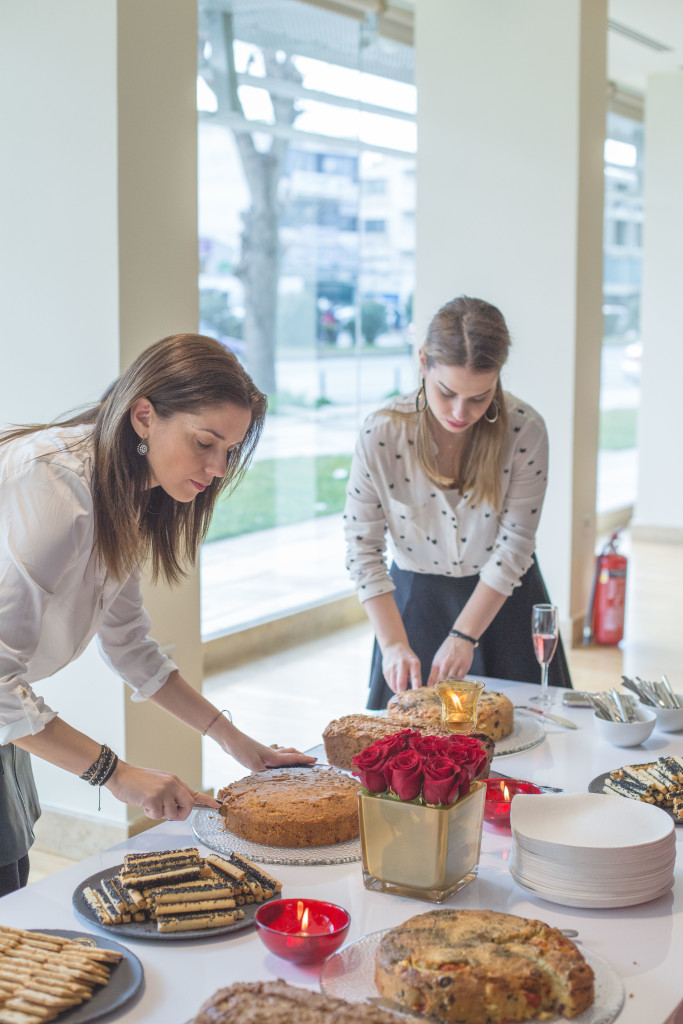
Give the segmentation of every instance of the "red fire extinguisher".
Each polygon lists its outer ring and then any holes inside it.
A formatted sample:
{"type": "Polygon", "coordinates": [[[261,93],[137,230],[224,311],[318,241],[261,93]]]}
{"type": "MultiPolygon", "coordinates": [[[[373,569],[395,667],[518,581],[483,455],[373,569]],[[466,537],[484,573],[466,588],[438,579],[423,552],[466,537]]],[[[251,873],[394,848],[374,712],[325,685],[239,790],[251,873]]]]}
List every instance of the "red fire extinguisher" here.
{"type": "Polygon", "coordinates": [[[583,633],[584,646],[594,642],[601,645],[617,645],[622,640],[624,632],[627,562],[627,558],[616,551],[616,543],[620,531],[615,531],[596,560],[595,572],[589,606],[583,633]]]}

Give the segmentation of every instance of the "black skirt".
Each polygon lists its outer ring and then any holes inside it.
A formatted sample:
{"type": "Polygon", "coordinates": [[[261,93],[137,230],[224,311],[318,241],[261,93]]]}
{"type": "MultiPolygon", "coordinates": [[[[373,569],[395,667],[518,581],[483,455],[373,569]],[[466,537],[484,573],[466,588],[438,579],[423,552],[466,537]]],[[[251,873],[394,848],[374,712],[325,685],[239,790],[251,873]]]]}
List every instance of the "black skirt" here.
{"type": "MultiPolygon", "coordinates": [[[[535,657],[531,635],[531,611],[534,604],[550,602],[536,559],[480,639],[468,674],[531,683],[540,683],[541,669],[535,657]]],[[[400,569],[394,563],[390,572],[396,587],[394,596],[406,630],[410,646],[420,660],[423,684],[428,679],[433,658],[479,581],[479,575],[458,578],[418,573],[400,569]]],[[[375,641],[372,659],[368,709],[383,709],[393,694],[387,685],[382,672],[382,655],[375,641]]],[[[572,685],[561,638],[549,668],[549,685],[568,688],[572,685]]]]}

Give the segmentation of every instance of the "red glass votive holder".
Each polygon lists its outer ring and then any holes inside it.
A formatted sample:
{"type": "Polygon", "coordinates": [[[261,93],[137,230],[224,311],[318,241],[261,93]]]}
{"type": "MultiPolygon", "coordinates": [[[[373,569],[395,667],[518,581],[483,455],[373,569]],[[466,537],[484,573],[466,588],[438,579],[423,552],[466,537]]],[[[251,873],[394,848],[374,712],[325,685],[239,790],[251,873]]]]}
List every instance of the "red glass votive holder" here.
{"type": "Polygon", "coordinates": [[[488,822],[502,828],[510,828],[510,813],[511,803],[514,796],[521,793],[528,794],[539,794],[541,791],[539,787],[530,782],[512,779],[489,778],[485,780],[487,789],[486,794],[484,812],[484,819],[488,822]]]}
{"type": "Polygon", "coordinates": [[[299,964],[306,965],[321,963],[342,944],[350,926],[350,914],[342,907],[328,902],[303,898],[288,898],[264,903],[258,909],[254,918],[259,936],[269,950],[278,956],[299,964]]]}

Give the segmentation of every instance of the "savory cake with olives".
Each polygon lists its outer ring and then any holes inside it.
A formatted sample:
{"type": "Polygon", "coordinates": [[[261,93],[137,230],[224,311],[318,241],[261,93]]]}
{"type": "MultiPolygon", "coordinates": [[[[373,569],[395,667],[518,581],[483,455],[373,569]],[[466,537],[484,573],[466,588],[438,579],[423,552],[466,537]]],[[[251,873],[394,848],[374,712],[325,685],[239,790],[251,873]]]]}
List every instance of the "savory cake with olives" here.
{"type": "Polygon", "coordinates": [[[386,933],[381,940],[376,955],[375,980],[381,995],[413,1010],[432,1015],[447,1024],[505,1024],[556,1015],[572,1018],[586,1010],[594,1000],[594,980],[593,971],[575,945],[558,930],[540,921],[492,911],[443,909],[418,915],[386,933]]]}
{"type": "MultiPolygon", "coordinates": [[[[426,722],[441,723],[442,701],[434,687],[421,687],[395,694],[388,703],[387,711],[390,718],[398,717],[414,722],[426,722]]],[[[496,691],[486,689],[481,693],[477,706],[477,716],[476,731],[483,733],[496,742],[512,734],[514,726],[514,708],[512,702],[504,695],[496,691]]]]}

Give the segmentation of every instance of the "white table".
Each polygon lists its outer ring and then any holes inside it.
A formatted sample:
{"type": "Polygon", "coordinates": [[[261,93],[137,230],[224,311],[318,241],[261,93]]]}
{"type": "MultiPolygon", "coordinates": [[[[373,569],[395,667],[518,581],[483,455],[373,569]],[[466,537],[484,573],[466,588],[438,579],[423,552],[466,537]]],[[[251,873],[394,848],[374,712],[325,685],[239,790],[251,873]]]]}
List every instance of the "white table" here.
{"type": "MultiPolygon", "coordinates": [[[[444,905],[449,907],[490,909],[539,918],[556,927],[577,929],[584,945],[610,962],[624,981],[627,999],[618,1024],[678,1024],[676,1008],[683,1007],[683,857],[678,860],[674,890],[658,900],[631,908],[599,911],[568,908],[532,897],[515,885],[506,867],[511,836],[485,823],[478,878],[444,905]]],[[[319,969],[298,968],[266,951],[253,928],[204,941],[138,941],[118,936],[115,927],[105,933],[133,950],[145,966],[145,989],[141,998],[118,1017],[122,1024],[181,1024],[194,1016],[203,1000],[220,987],[238,980],[284,979],[294,984],[317,988],[319,969]]],[[[593,732],[591,709],[569,709],[558,703],[557,713],[574,720],[579,727],[575,732],[548,722],[546,740],[534,749],[494,759],[493,770],[582,793],[592,778],[611,768],[683,750],[683,735],[654,732],[643,748],[628,749],[609,746],[593,732]]],[[[72,909],[70,896],[79,883],[93,873],[121,862],[123,852],[165,849],[194,843],[188,823],[166,823],[0,900],[0,923],[25,928],[60,928],[89,930],[72,909]]],[[[362,885],[360,863],[332,866],[274,866],[268,869],[284,882],[284,895],[326,899],[346,907],[352,915],[348,941],[397,924],[435,905],[367,891],[362,885]]],[[[490,679],[489,686],[506,692],[516,704],[522,704],[539,688],[490,679]]],[[[683,839],[683,828],[678,829],[678,850],[683,839]]]]}

